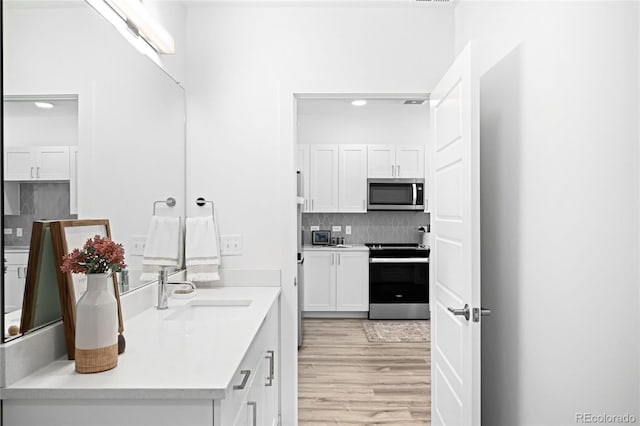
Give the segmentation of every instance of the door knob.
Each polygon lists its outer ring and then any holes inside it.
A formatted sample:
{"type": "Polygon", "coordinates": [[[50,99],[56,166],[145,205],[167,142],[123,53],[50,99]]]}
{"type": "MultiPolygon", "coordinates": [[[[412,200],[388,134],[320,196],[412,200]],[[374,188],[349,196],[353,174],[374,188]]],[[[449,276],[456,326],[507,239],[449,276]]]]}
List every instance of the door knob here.
{"type": "Polygon", "coordinates": [[[468,304],[465,304],[464,308],[462,309],[456,309],[449,307],[447,309],[456,316],[464,316],[467,321],[469,320],[470,316],[470,308],[468,304]]]}

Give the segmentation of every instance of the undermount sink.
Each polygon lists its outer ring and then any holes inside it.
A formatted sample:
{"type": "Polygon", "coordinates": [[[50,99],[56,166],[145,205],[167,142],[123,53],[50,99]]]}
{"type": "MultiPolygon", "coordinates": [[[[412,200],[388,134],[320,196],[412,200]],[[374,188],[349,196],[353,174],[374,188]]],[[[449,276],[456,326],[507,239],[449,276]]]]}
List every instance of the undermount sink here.
{"type": "Polygon", "coordinates": [[[220,319],[228,320],[243,314],[243,313],[251,304],[253,300],[245,299],[201,299],[191,301],[186,305],[176,308],[176,311],[167,316],[165,320],[192,321],[206,321],[220,319]]]}

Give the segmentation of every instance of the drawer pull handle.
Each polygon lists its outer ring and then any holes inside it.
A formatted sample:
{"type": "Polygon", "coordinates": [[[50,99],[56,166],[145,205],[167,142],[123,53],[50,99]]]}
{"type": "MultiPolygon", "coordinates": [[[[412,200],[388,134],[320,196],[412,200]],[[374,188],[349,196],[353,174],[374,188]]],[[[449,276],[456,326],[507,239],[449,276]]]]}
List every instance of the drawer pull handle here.
{"type": "Polygon", "coordinates": [[[266,386],[271,386],[273,385],[274,375],[274,351],[272,350],[268,350],[266,355],[265,358],[269,360],[269,374],[267,378],[267,381],[266,386]]]}
{"type": "Polygon", "coordinates": [[[252,424],[253,426],[257,426],[257,402],[252,401],[248,401],[247,404],[248,406],[252,407],[252,424]]]}
{"type": "Polygon", "coordinates": [[[251,372],[250,370],[241,370],[240,373],[244,376],[240,385],[235,385],[233,386],[233,390],[240,390],[244,389],[247,383],[250,376],[251,372]]]}

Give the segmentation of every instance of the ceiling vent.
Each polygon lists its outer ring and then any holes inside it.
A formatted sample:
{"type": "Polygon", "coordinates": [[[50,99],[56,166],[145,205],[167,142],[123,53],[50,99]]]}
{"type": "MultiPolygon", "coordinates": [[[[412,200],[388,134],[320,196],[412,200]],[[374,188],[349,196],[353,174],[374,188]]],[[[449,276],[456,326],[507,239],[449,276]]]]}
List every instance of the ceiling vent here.
{"type": "MultiPolygon", "coordinates": [[[[404,101],[405,106],[406,105],[421,105],[425,103],[427,101],[423,99],[408,99],[404,101]]],[[[420,1],[427,1],[425,0],[417,0],[420,1]]]]}

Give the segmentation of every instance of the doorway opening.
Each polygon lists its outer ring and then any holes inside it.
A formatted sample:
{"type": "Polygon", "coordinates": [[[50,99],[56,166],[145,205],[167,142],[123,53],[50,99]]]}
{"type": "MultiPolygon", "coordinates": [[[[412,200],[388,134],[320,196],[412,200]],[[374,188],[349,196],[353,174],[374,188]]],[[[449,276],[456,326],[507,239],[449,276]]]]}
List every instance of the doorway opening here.
{"type": "MultiPolygon", "coordinates": [[[[428,229],[430,223],[429,202],[419,211],[374,211],[368,209],[367,178],[428,180],[429,104],[427,94],[316,94],[302,95],[298,94],[294,121],[295,168],[302,173],[299,229],[301,244],[298,250],[304,265],[298,275],[299,308],[302,312],[302,333],[298,355],[298,418],[301,425],[316,422],[347,422],[370,423],[382,420],[396,424],[430,424],[431,355],[430,342],[430,325],[428,317],[390,317],[386,319],[369,319],[370,300],[369,249],[365,244],[403,244],[419,246],[424,243],[422,229],[428,229]],[[329,247],[314,244],[321,237],[328,238],[329,247]]],[[[428,303],[428,263],[423,274],[420,268],[411,268],[411,279],[424,286],[428,303]]],[[[408,280],[395,268],[390,279],[408,280]]],[[[396,303],[400,310],[406,304],[396,303]]]]}

